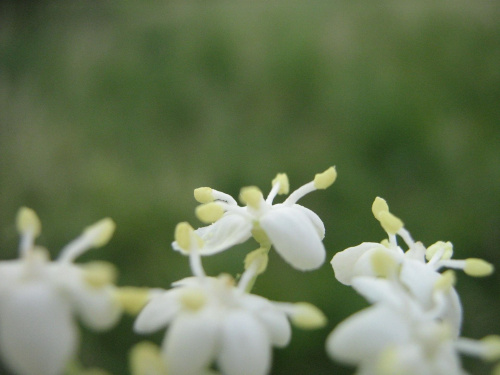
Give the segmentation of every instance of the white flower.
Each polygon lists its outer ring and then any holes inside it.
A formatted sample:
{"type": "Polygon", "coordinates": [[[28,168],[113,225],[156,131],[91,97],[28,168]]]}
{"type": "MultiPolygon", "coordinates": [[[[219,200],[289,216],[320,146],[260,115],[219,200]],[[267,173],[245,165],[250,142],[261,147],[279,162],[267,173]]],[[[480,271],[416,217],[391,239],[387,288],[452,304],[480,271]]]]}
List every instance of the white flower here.
{"type": "Polygon", "coordinates": [[[342,284],[353,285],[358,277],[385,278],[393,283],[392,288],[400,288],[417,300],[422,309],[429,311],[440,310],[439,318],[446,318],[458,334],[460,328],[462,311],[458,296],[452,285],[444,291],[440,290],[439,285],[442,281],[440,270],[444,267],[462,269],[468,274],[474,276],[487,276],[493,271],[493,267],[483,260],[472,258],[465,260],[452,260],[453,247],[451,243],[439,241],[427,248],[420,242],[415,242],[409,233],[404,227],[402,221],[390,213],[386,202],[382,199],[377,197],[374,202],[372,209],[374,214],[388,234],[389,240],[382,243],[366,242],[338,253],[333,258],[331,262],[336,277],[342,284]],[[397,243],[396,235],[400,236],[408,246],[408,250],[404,251],[397,243]]]}
{"type": "Polygon", "coordinates": [[[101,330],[108,328],[116,322],[121,313],[121,308],[113,297],[113,289],[112,282],[116,271],[110,264],[103,262],[94,262],[82,267],[73,263],[75,258],[90,248],[102,246],[108,242],[114,230],[114,223],[109,219],[104,219],[85,230],[83,234],[65,247],[56,261],[50,261],[47,250],[34,245],[34,239],[39,235],[41,226],[38,218],[32,210],[23,207],[18,213],[17,226],[21,236],[20,259],[0,262],[0,355],[4,363],[16,373],[22,375],[60,375],[69,361],[75,355],[78,344],[78,331],[75,319],[76,314],[90,328],[101,330]]]}
{"type": "Polygon", "coordinates": [[[264,298],[247,292],[256,275],[263,271],[268,253],[255,253],[250,258],[252,260],[236,285],[230,276],[224,274],[216,278],[206,276],[201,265],[195,232],[185,223],[181,223],[176,230],[176,239],[190,255],[191,265],[194,276],[184,279],[173,284],[174,288],[152,298],[135,320],[134,331],[141,333],[150,333],[169,326],[162,347],[162,353],[169,375],[191,375],[204,374],[214,361],[223,375],[263,375],[269,372],[271,366],[272,346],[283,347],[290,342],[291,330],[288,318],[302,328],[314,328],[325,324],[324,315],[309,304],[293,304],[272,302],[264,298]]]}
{"type": "MultiPolygon", "coordinates": [[[[278,253],[291,265],[300,270],[310,270],[318,268],[323,264],[325,257],[325,250],[322,242],[325,232],[324,226],[320,218],[312,211],[296,203],[303,196],[317,189],[325,189],[335,181],[336,175],[336,170],[332,167],[323,173],[317,174],[314,180],[296,190],[281,204],[272,204],[277,194],[289,194],[288,180],[285,174],[278,174],[273,181],[271,191],[265,201],[260,190],[254,186],[241,189],[240,198],[246,206],[242,207],[229,195],[209,188],[200,188],[195,190],[195,197],[202,205],[195,210],[199,219],[205,222],[214,224],[196,230],[196,234],[202,239],[203,245],[200,250],[200,255],[209,255],[225,250],[234,245],[245,241],[252,236],[264,247],[269,248],[272,244],[278,253]]],[[[183,252],[182,247],[173,242],[174,249],[183,252]]]]}
{"type": "Polygon", "coordinates": [[[445,322],[424,316],[417,316],[402,309],[395,308],[385,303],[379,303],[353,315],[338,325],[329,336],[326,343],[327,352],[333,359],[358,367],[358,374],[369,375],[420,375],[424,374],[435,375],[465,375],[466,373],[462,368],[459,354],[462,353],[479,357],[485,360],[493,361],[500,359],[500,338],[496,336],[490,336],[480,341],[455,337],[450,326],[445,322]]]}

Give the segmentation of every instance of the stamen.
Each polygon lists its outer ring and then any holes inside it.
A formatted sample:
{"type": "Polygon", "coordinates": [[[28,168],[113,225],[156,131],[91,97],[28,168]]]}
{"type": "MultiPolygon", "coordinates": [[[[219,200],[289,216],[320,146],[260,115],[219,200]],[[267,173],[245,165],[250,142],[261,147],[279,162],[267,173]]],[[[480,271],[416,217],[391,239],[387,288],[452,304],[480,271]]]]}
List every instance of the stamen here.
{"type": "Polygon", "coordinates": [[[259,188],[258,188],[254,186],[248,186],[250,187],[245,187],[241,189],[240,194],[240,200],[245,204],[255,209],[259,209],[260,205],[263,200],[263,195],[259,188]]]}
{"type": "Polygon", "coordinates": [[[194,196],[195,200],[202,204],[207,203],[214,201],[213,193],[212,192],[213,190],[209,187],[201,187],[194,190],[194,196]]]}
{"type": "Polygon", "coordinates": [[[185,222],[180,222],[182,223],[178,223],[175,229],[174,236],[175,240],[180,247],[184,250],[189,252],[191,249],[191,233],[195,231],[194,230],[189,223],[185,222]]]}
{"type": "Polygon", "coordinates": [[[453,244],[450,242],[437,241],[437,242],[427,248],[425,256],[429,263],[434,263],[439,260],[443,259],[444,260],[451,259],[453,252],[453,244]]]}
{"type": "Polygon", "coordinates": [[[260,248],[253,251],[248,254],[247,255],[244,262],[245,271],[242,275],[239,281],[238,285],[238,289],[245,292],[249,292],[253,286],[258,275],[262,273],[266,270],[268,262],[268,253],[269,249],[264,248],[260,248]]]}
{"type": "Polygon", "coordinates": [[[128,287],[122,287],[115,291],[115,297],[118,302],[122,307],[124,311],[131,315],[136,315],[140,312],[150,299],[151,293],[150,288],[128,287]]]}
{"type": "Polygon", "coordinates": [[[18,212],[16,219],[16,225],[18,232],[21,236],[19,251],[20,256],[24,257],[30,249],[32,249],[34,245],[34,239],[40,235],[41,231],[41,223],[39,219],[34,210],[30,209],[26,207],[21,207],[18,212]]]}
{"type": "Polygon", "coordinates": [[[293,325],[299,328],[308,330],[312,329],[316,329],[324,327],[327,323],[327,319],[323,312],[318,308],[310,303],[304,302],[301,302],[293,304],[293,311],[290,317],[290,319],[293,325]]]}
{"type": "Polygon", "coordinates": [[[482,259],[476,258],[469,258],[465,260],[465,264],[464,271],[467,275],[475,277],[483,277],[491,275],[494,271],[494,266],[490,263],[482,259]]]}
{"type": "Polygon", "coordinates": [[[500,359],[500,336],[496,335],[489,335],[480,340],[483,345],[485,346],[485,350],[483,356],[484,359],[488,361],[496,361],[500,359]]]}
{"type": "Polygon", "coordinates": [[[34,210],[26,207],[21,207],[17,214],[16,221],[16,225],[18,232],[22,235],[30,232],[33,237],[37,237],[41,232],[41,223],[39,219],[34,210]]]}
{"type": "Polygon", "coordinates": [[[387,211],[381,211],[378,216],[378,220],[379,220],[381,225],[385,231],[389,234],[395,235],[399,231],[403,228],[404,224],[401,220],[391,213],[387,211]]]}
{"type": "Polygon", "coordinates": [[[445,292],[447,292],[451,290],[454,286],[456,282],[456,276],[454,271],[452,270],[445,270],[437,280],[434,285],[434,290],[439,290],[445,292]]]}
{"type": "Polygon", "coordinates": [[[277,194],[282,195],[290,194],[289,193],[289,181],[287,175],[284,173],[280,173],[276,175],[276,177],[272,180],[272,184],[273,188],[278,182],[280,185],[279,189],[277,193],[277,194]]]}
{"type": "Polygon", "coordinates": [[[335,167],[331,167],[322,173],[318,174],[315,175],[314,181],[314,185],[316,189],[325,189],[332,185],[335,181],[337,177],[337,173],[335,167]]]}
{"type": "Polygon", "coordinates": [[[378,221],[379,219],[379,214],[382,212],[389,212],[389,207],[387,203],[384,199],[380,197],[376,197],[372,205],[372,212],[374,216],[378,221]]]}
{"type": "Polygon", "coordinates": [[[201,221],[208,224],[213,223],[218,220],[223,216],[225,211],[221,205],[215,202],[211,202],[209,203],[203,204],[199,206],[195,209],[195,214],[198,218],[201,221]]]}
{"type": "Polygon", "coordinates": [[[159,347],[152,343],[148,342],[140,342],[133,347],[129,354],[131,373],[135,375],[167,374],[166,366],[163,361],[159,347]]]}
{"type": "Polygon", "coordinates": [[[90,226],[85,229],[82,234],[63,248],[58,258],[58,261],[65,262],[70,262],[91,248],[103,247],[111,238],[116,226],[114,222],[109,218],[105,218],[90,226]]]}
{"type": "Polygon", "coordinates": [[[455,346],[457,349],[465,354],[472,355],[483,359],[487,361],[497,361],[500,357],[500,336],[495,335],[487,336],[480,340],[475,340],[461,337],[455,342],[455,346]]]}
{"type": "Polygon", "coordinates": [[[95,261],[87,263],[81,266],[84,273],[83,272],[84,281],[92,287],[96,288],[100,288],[107,285],[114,284],[116,281],[118,273],[116,267],[112,264],[108,262],[104,261],[95,261]]]}

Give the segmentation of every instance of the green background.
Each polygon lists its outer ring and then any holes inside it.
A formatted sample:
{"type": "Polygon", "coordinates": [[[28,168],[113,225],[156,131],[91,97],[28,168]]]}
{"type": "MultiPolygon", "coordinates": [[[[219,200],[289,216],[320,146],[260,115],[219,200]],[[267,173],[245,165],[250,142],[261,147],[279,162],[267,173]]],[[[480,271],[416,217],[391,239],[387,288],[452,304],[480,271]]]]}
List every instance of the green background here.
{"type": "MultiPolygon", "coordinates": [[[[325,221],[327,260],[337,252],[365,241],[380,241],[385,235],[371,213],[371,204],[376,195],[386,198],[393,212],[404,220],[413,237],[427,245],[439,240],[454,242],[456,258],[481,257],[499,266],[500,208],[500,3],[482,0],[432,1],[345,0],[312,2],[289,1],[57,2],[3,2],[0,11],[0,259],[16,258],[18,237],[14,225],[15,212],[22,204],[37,210],[44,228],[38,243],[49,248],[53,256],[84,227],[107,215],[113,218],[118,226],[113,240],[104,248],[84,254],[79,261],[103,259],[113,262],[120,270],[119,284],[167,288],[172,282],[190,274],[187,259],[169,248],[176,222],[185,221],[200,226],[194,214],[193,188],[208,185],[237,197],[241,186],[258,185],[266,194],[277,171],[288,173],[292,191],[331,165],[337,165],[338,180],[330,189],[310,194],[300,202],[315,211],[325,221]]],[[[290,347],[274,351],[273,374],[353,374],[353,370],[331,362],[324,352],[324,339],[337,323],[367,305],[353,290],[338,283],[328,262],[318,272],[295,271],[273,252],[268,270],[258,280],[253,292],[275,300],[313,302],[330,318],[327,328],[313,332],[294,330],[290,347]]],[[[499,273],[485,279],[473,279],[459,272],[457,287],[465,307],[464,336],[474,338],[500,332],[499,273]]],[[[103,367],[116,375],[127,374],[127,350],[145,337],[160,344],[163,334],[142,337],[131,332],[133,318],[126,316],[114,330],[98,335],[84,329],[81,358],[84,365],[103,367]]],[[[255,247],[249,243],[203,261],[208,274],[240,273],[245,252],[255,247]]],[[[486,373],[490,367],[477,360],[466,360],[466,367],[474,374],[486,373]]]]}

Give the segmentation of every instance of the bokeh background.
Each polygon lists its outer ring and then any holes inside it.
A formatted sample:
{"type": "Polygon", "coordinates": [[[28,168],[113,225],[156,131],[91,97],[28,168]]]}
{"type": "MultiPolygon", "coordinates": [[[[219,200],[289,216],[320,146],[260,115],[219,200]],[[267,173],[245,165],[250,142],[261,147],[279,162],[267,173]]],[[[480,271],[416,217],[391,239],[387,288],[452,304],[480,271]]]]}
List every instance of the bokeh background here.
{"type": "MultiPolygon", "coordinates": [[[[377,0],[312,2],[288,1],[48,2],[1,2],[0,18],[0,259],[17,257],[16,211],[22,204],[36,209],[43,223],[43,233],[38,242],[50,249],[53,256],[85,226],[109,215],[119,225],[112,241],[104,248],[84,254],[79,261],[103,259],[113,262],[120,270],[119,284],[167,288],[172,282],[190,274],[187,259],[170,249],[175,223],[186,220],[198,227],[192,189],[207,185],[236,196],[242,186],[257,185],[267,192],[276,172],[287,172],[293,189],[311,180],[314,174],[336,164],[339,176],[333,187],[309,195],[300,202],[320,214],[327,229],[325,241],[329,260],[337,252],[365,241],[380,241],[385,234],[371,215],[371,203],[378,194],[388,200],[392,211],[404,220],[413,237],[428,245],[440,239],[454,242],[456,258],[482,257],[500,267],[500,49],[500,2],[482,0],[377,0]]],[[[324,350],[324,339],[337,323],[367,305],[353,290],[338,283],[328,262],[318,272],[298,272],[273,253],[268,271],[258,279],[254,292],[275,300],[313,302],[330,318],[327,328],[309,333],[294,329],[292,342],[286,349],[274,350],[273,374],[353,374],[353,370],[328,360],[324,350]]],[[[465,306],[464,336],[478,338],[500,331],[499,273],[484,279],[472,279],[459,272],[457,286],[465,306]]],[[[142,337],[131,333],[133,317],[125,316],[114,330],[99,335],[84,329],[80,360],[86,365],[104,368],[116,375],[128,373],[127,352],[133,344],[147,338],[160,344],[163,334],[142,337]]],[[[255,246],[250,243],[204,260],[208,274],[241,273],[244,254],[255,246]]],[[[464,360],[472,374],[486,374],[490,367],[476,360],[464,360]]]]}

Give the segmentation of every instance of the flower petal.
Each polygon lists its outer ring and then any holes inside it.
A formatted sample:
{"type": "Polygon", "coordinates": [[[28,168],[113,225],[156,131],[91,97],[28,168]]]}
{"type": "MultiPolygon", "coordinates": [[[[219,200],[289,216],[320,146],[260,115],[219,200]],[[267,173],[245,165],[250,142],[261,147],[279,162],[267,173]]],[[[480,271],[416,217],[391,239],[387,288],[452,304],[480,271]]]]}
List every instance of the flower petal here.
{"type": "Polygon", "coordinates": [[[0,352],[3,362],[15,372],[24,375],[48,375],[61,374],[64,368],[76,351],[78,332],[71,315],[70,306],[51,288],[45,284],[27,283],[12,290],[12,294],[3,299],[0,308],[0,352]]]}
{"type": "MultiPolygon", "coordinates": [[[[226,214],[223,217],[211,225],[197,229],[195,232],[203,241],[203,246],[200,250],[200,255],[211,255],[225,250],[235,245],[245,241],[251,236],[252,222],[242,216],[237,214],[226,214]]],[[[173,249],[186,254],[185,250],[184,250],[178,246],[177,242],[172,242],[173,249]]]]}
{"type": "Polygon", "coordinates": [[[215,357],[218,346],[218,335],[220,331],[218,316],[212,311],[205,309],[205,310],[191,313],[186,312],[177,316],[170,326],[162,346],[162,353],[167,366],[168,374],[185,375],[199,374],[210,365],[215,357]]]}
{"type": "Polygon", "coordinates": [[[244,308],[253,312],[254,316],[263,324],[269,335],[272,344],[278,347],[284,347],[290,342],[291,336],[291,326],[285,313],[278,308],[270,301],[262,297],[256,295],[246,294],[241,298],[241,302],[244,308]]]}
{"type": "Polygon", "coordinates": [[[102,330],[110,328],[118,321],[121,316],[122,310],[120,304],[113,298],[113,287],[97,289],[83,286],[77,290],[73,290],[71,296],[72,302],[75,307],[77,312],[84,323],[89,327],[96,330],[102,330]]]}
{"type": "Polygon", "coordinates": [[[385,348],[389,345],[397,345],[405,342],[409,340],[410,332],[410,328],[403,316],[386,305],[380,304],[368,308],[356,313],[339,324],[327,338],[326,347],[328,354],[333,358],[348,364],[355,365],[365,360],[374,359],[385,348]]]}
{"type": "Polygon", "coordinates": [[[222,373],[228,375],[264,375],[268,373],[271,365],[271,347],[269,337],[261,323],[256,320],[251,314],[243,311],[235,311],[227,316],[224,322],[222,333],[221,351],[218,359],[218,363],[222,373]]]}
{"type": "Polygon", "coordinates": [[[354,289],[371,303],[385,302],[396,308],[401,307],[406,301],[401,295],[399,289],[395,286],[393,282],[386,279],[377,278],[366,276],[358,276],[353,279],[352,284],[354,289]]]}
{"type": "Polygon", "coordinates": [[[357,246],[351,247],[344,250],[335,254],[331,261],[332,266],[336,277],[338,281],[346,285],[351,285],[351,280],[354,275],[354,271],[356,264],[362,255],[371,250],[377,249],[383,247],[380,243],[365,242],[357,246]]]}
{"type": "Polygon", "coordinates": [[[300,209],[302,212],[306,214],[315,228],[321,240],[325,237],[325,228],[323,223],[319,216],[311,210],[305,207],[298,204],[294,204],[293,207],[296,208],[300,209]]]}
{"type": "Polygon", "coordinates": [[[325,249],[316,229],[309,218],[301,209],[294,207],[278,206],[280,207],[274,207],[260,219],[260,225],[270,239],[276,250],[285,260],[295,268],[301,270],[310,270],[319,268],[323,264],[325,257],[325,249]]]}
{"type": "Polygon", "coordinates": [[[138,315],[134,323],[134,331],[138,333],[151,333],[167,326],[179,311],[181,307],[178,298],[180,291],[177,289],[173,289],[155,296],[150,300],[138,315]]]}

